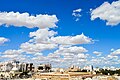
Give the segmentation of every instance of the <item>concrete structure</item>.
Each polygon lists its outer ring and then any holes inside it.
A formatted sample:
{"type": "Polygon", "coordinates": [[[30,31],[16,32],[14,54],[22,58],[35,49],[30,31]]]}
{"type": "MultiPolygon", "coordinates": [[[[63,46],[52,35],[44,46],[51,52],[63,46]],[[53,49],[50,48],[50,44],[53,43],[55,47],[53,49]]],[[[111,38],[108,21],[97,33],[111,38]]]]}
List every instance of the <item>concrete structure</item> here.
{"type": "Polygon", "coordinates": [[[30,71],[34,71],[34,68],[33,63],[20,63],[20,71],[23,72],[30,71]]]}
{"type": "Polygon", "coordinates": [[[80,71],[80,68],[77,66],[72,65],[74,66],[69,67],[67,71],[70,72],[76,72],[80,71]]]}
{"type": "Polygon", "coordinates": [[[7,72],[11,71],[12,68],[16,66],[17,67],[19,67],[18,62],[19,61],[12,61],[8,62],[0,63],[0,71],[4,71],[5,72],[6,71],[7,72]]]}
{"type": "Polygon", "coordinates": [[[26,68],[27,71],[31,71],[34,72],[35,66],[34,68],[33,63],[29,63],[31,64],[25,64],[27,65],[26,68]]]}
{"type": "Polygon", "coordinates": [[[34,68],[33,63],[20,63],[19,61],[13,60],[14,61],[4,62],[0,63],[0,71],[5,72],[10,72],[14,67],[14,69],[17,68],[19,70],[17,71],[23,72],[30,71],[34,71],[34,68]]]}
{"type": "Polygon", "coordinates": [[[52,67],[51,64],[40,64],[37,69],[38,72],[49,72],[50,71],[52,67]]]}
{"type": "Polygon", "coordinates": [[[82,69],[84,70],[87,70],[87,72],[92,72],[94,70],[92,65],[88,65],[90,66],[86,66],[82,69]]]}

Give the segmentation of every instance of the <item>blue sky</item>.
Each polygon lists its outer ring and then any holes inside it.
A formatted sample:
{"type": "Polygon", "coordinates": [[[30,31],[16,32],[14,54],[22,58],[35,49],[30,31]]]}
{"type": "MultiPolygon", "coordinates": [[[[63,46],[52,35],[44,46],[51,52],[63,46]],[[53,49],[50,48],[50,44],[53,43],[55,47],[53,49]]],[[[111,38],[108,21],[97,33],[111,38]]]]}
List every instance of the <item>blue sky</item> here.
{"type": "MultiPolygon", "coordinates": [[[[112,56],[114,62],[115,57],[117,57],[117,62],[118,60],[119,62],[119,56],[120,52],[119,48],[120,42],[120,20],[119,18],[117,22],[116,19],[116,17],[120,17],[118,12],[116,11],[120,11],[120,9],[116,10],[111,13],[109,11],[112,8],[108,9],[108,18],[107,16],[106,18],[106,13],[104,14],[107,10],[102,10],[104,9],[100,7],[102,4],[103,8],[105,6],[104,4],[105,2],[110,4],[112,7],[112,3],[115,2],[119,4],[120,4],[120,2],[116,0],[96,0],[98,1],[90,0],[63,0],[59,1],[55,0],[42,0],[44,1],[38,0],[34,0],[36,1],[30,0],[23,0],[25,1],[17,0],[18,1],[14,0],[10,1],[10,2],[6,0],[1,0],[0,3],[0,16],[1,18],[1,14],[5,14],[2,12],[7,12],[9,15],[9,12],[13,12],[13,14],[17,12],[21,13],[19,14],[25,13],[25,12],[29,14],[29,16],[35,16],[40,14],[44,15],[45,14],[50,16],[55,14],[58,20],[59,21],[55,21],[55,25],[59,27],[55,28],[56,27],[50,28],[49,29],[49,31],[52,30],[58,33],[53,37],[62,36],[72,36],[81,35],[82,33],[87,37],[91,38],[93,39],[89,42],[81,44],[82,43],[74,45],[72,44],[69,46],[73,47],[75,46],[80,47],[84,47],[84,48],[89,51],[83,53],[91,55],[90,60],[94,59],[98,59],[102,57],[106,58],[108,55],[112,56]],[[81,11],[75,12],[75,14],[79,14],[80,16],[71,15],[74,13],[73,10],[78,10],[76,9],[81,9],[81,11]],[[109,16],[112,16],[110,15],[114,15],[114,18],[112,19],[116,21],[109,21],[109,16]],[[100,11],[103,12],[103,15],[105,16],[101,16],[102,13],[95,13],[100,11]],[[108,25],[106,23],[108,22],[114,23],[116,24],[112,24],[108,25]],[[95,51],[98,53],[96,56],[96,52],[94,55],[94,51],[95,51]],[[90,20],[93,16],[94,20],[90,20]],[[78,21],[74,21],[77,19],[79,19],[78,21]],[[112,51],[111,53],[111,49],[113,49],[112,51]],[[114,14],[115,11],[116,13],[116,14],[114,14]],[[117,14],[118,16],[115,16],[117,14]],[[115,23],[118,22],[118,24],[115,23]],[[91,9],[92,11],[89,10],[91,9]]],[[[39,29],[41,29],[41,27],[36,27],[36,26],[31,28],[27,27],[24,25],[21,27],[15,25],[11,23],[9,23],[13,25],[10,25],[8,24],[8,26],[4,25],[7,24],[7,21],[3,20],[0,18],[0,23],[2,23],[2,25],[0,27],[0,37],[5,37],[3,38],[9,39],[0,45],[1,59],[0,59],[2,62],[4,57],[1,56],[6,55],[5,52],[5,51],[10,50],[21,50],[21,44],[23,44],[27,42],[34,37],[29,37],[30,32],[35,32],[39,29]]],[[[48,54],[53,53],[53,55],[56,50],[59,50],[59,46],[54,48],[48,50],[48,49],[41,51],[36,52],[44,54],[42,56],[46,57],[48,54]]],[[[28,59],[29,55],[31,59],[34,58],[34,54],[28,54],[27,51],[24,51],[20,54],[27,56],[28,59]]],[[[114,63],[111,65],[115,66],[119,66],[120,65],[119,63],[115,64],[114,63]]],[[[103,64],[102,66],[106,65],[109,66],[109,64],[103,64]]],[[[90,64],[89,62],[85,62],[87,63],[84,65],[90,64]]],[[[96,64],[96,66],[100,66],[101,65],[96,64]]],[[[58,42],[59,45],[63,45],[61,44],[58,42]]],[[[85,59],[88,59],[89,61],[89,57],[85,59]]],[[[116,7],[120,7],[119,5],[116,7]]],[[[45,24],[47,22],[46,20],[45,24]]],[[[69,47],[68,47],[66,48],[71,48],[69,47]]]]}

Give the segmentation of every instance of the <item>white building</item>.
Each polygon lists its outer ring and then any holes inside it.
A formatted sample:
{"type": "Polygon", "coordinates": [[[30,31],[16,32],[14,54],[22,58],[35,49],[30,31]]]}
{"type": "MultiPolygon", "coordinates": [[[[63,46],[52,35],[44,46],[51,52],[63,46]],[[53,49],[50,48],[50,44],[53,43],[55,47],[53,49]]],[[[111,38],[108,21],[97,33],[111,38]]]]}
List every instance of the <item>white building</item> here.
{"type": "Polygon", "coordinates": [[[93,66],[91,65],[87,66],[86,65],[83,69],[91,72],[92,70],[93,72],[93,66]]]}
{"type": "Polygon", "coordinates": [[[29,71],[34,71],[33,68],[34,70],[33,63],[27,64],[29,63],[20,63],[19,61],[13,60],[14,61],[5,62],[1,62],[0,65],[0,71],[4,72],[8,72],[12,70],[13,68],[17,68],[18,70],[22,72],[29,71]]]}

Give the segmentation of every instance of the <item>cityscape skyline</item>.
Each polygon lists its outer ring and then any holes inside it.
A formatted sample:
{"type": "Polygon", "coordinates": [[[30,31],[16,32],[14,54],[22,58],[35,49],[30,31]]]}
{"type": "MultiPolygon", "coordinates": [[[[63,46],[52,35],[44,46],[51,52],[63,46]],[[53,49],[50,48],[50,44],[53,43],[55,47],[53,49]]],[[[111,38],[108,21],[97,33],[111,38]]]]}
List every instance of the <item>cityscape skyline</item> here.
{"type": "Polygon", "coordinates": [[[93,65],[96,67],[100,67],[109,66],[119,67],[120,65],[120,35],[119,37],[120,31],[120,0],[99,0],[95,1],[89,0],[84,0],[78,1],[80,0],[72,1],[65,0],[59,1],[54,0],[48,1],[49,0],[39,1],[40,0],[32,1],[34,0],[18,1],[14,0],[10,2],[6,0],[1,0],[0,11],[0,61],[7,61],[15,59],[24,62],[31,62],[36,64],[45,63],[49,63],[53,65],[53,67],[68,67],[72,65],[81,66],[89,65],[93,65]]]}

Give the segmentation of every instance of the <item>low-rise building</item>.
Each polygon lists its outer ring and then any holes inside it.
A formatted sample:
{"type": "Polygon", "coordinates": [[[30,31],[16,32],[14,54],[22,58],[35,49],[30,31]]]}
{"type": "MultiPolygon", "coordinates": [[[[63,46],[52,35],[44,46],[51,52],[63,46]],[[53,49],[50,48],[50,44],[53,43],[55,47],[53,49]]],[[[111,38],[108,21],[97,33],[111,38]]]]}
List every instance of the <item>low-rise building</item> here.
{"type": "Polygon", "coordinates": [[[52,67],[51,64],[40,64],[37,69],[38,72],[49,72],[50,71],[52,67]]]}

